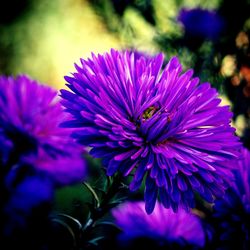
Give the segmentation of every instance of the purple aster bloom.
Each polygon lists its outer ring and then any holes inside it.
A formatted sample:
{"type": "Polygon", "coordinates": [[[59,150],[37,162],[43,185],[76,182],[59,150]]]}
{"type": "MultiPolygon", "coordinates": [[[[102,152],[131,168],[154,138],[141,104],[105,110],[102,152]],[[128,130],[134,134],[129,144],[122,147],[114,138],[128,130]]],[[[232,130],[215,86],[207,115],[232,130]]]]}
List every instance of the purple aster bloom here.
{"type": "Polygon", "coordinates": [[[211,87],[209,83],[199,84],[199,78],[192,78],[193,71],[189,70],[181,75],[182,68],[177,57],[173,57],[163,69],[162,67],[164,59],[163,53],[153,57],[145,57],[137,53],[127,51],[119,52],[112,49],[110,53],[96,56],[92,53],[92,58],[87,60],[81,59],[81,66],[75,65],[77,72],[71,77],[65,77],[71,91],[61,90],[63,101],[66,111],[72,114],[74,118],[70,121],[65,122],[63,126],[80,128],[72,134],[81,143],[92,148],[89,154],[103,159],[103,163],[107,170],[107,175],[112,175],[118,171],[124,175],[135,174],[129,188],[133,191],[138,190],[145,176],[145,194],[146,210],[149,214],[153,211],[158,194],[165,208],[171,207],[176,211],[179,205],[187,209],[194,206],[194,193],[198,192],[203,198],[210,202],[216,197],[222,196],[232,177],[232,168],[224,165],[225,160],[234,159],[237,154],[238,138],[234,136],[234,129],[229,125],[232,114],[227,106],[219,106],[220,100],[217,91],[211,87]]]}
{"type": "Polygon", "coordinates": [[[178,20],[183,24],[185,30],[185,34],[188,36],[206,39],[216,40],[219,36],[224,26],[224,22],[221,16],[214,11],[210,10],[207,10],[199,8],[189,9],[184,8],[182,9],[181,9],[178,16],[178,20]]]}
{"type": "Polygon", "coordinates": [[[250,245],[250,152],[246,149],[242,149],[242,158],[237,162],[230,163],[237,166],[234,172],[236,181],[226,192],[226,195],[221,199],[215,201],[213,218],[215,219],[215,231],[220,239],[217,239],[217,243],[221,243],[222,249],[249,249],[250,245]]]}
{"type": "MultiPolygon", "coordinates": [[[[64,112],[56,91],[49,87],[40,84],[26,76],[19,76],[16,78],[2,76],[0,79],[0,192],[1,196],[0,203],[0,238],[5,240],[11,249],[10,244],[14,244],[21,241],[24,245],[34,243],[36,246],[39,235],[45,235],[40,229],[48,226],[48,215],[54,192],[55,185],[64,185],[77,181],[81,181],[85,173],[85,163],[82,157],[82,146],[76,143],[71,137],[72,129],[58,127],[60,123],[68,119],[69,115],[64,112]]],[[[35,246],[30,249],[37,249],[35,246]]]]}
{"type": "Polygon", "coordinates": [[[145,212],[144,206],[144,202],[127,202],[112,210],[112,213],[115,219],[117,226],[121,228],[122,232],[120,238],[123,243],[132,241],[141,238],[147,239],[148,238],[163,246],[175,244],[180,246],[191,245],[198,247],[203,247],[205,243],[205,235],[200,218],[197,216],[180,208],[176,214],[172,209],[165,209],[163,205],[157,202],[153,213],[149,215],[145,212]]]}
{"type": "Polygon", "coordinates": [[[0,82],[0,153],[2,164],[9,168],[11,165],[28,163],[50,175],[55,179],[57,183],[63,184],[82,179],[85,171],[85,167],[81,152],[80,145],[76,144],[70,136],[72,129],[59,128],[59,124],[68,119],[68,115],[64,113],[55,90],[47,86],[42,85],[31,79],[26,76],[19,76],[15,79],[11,77],[7,77],[1,76],[0,82]]]}

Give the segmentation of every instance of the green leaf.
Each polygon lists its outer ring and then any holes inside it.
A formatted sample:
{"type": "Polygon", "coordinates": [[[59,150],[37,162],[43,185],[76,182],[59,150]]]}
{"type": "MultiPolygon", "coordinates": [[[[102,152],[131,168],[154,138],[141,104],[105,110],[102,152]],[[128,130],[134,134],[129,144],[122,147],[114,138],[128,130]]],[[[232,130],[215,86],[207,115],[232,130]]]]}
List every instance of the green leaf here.
{"type": "Polygon", "coordinates": [[[100,236],[95,238],[94,238],[88,241],[88,243],[92,244],[96,246],[98,245],[98,241],[99,241],[105,238],[104,236],[100,236]]]}
{"type": "MultiPolygon", "coordinates": [[[[70,239],[72,246],[76,247],[79,240],[80,235],[82,226],[80,222],[76,219],[71,216],[61,213],[57,213],[59,214],[52,214],[50,217],[51,222],[53,226],[53,230],[57,230],[53,232],[55,232],[57,235],[59,231],[60,235],[61,233],[63,238],[65,237],[68,239],[70,239]]],[[[58,241],[58,245],[60,242],[61,241],[58,241]]]]}
{"type": "Polygon", "coordinates": [[[95,227],[102,226],[110,226],[120,231],[121,231],[123,230],[114,223],[109,221],[100,221],[102,222],[97,222],[95,225],[95,227]]]}
{"type": "Polygon", "coordinates": [[[96,204],[95,205],[97,208],[100,207],[100,201],[98,196],[94,189],[86,182],[83,182],[83,184],[90,192],[94,198],[96,204]]]}
{"type": "Polygon", "coordinates": [[[66,221],[66,222],[71,223],[73,222],[76,227],[78,227],[79,231],[82,227],[82,226],[80,222],[78,220],[71,216],[63,213],[57,213],[56,216],[59,217],[60,217],[66,221]]]}

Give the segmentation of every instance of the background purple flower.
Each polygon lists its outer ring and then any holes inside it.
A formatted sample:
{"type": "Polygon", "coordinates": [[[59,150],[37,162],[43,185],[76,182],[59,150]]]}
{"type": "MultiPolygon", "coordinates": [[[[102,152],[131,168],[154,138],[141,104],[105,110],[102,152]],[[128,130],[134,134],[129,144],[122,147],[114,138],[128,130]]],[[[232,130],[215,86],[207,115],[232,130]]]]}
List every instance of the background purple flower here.
{"type": "Polygon", "coordinates": [[[182,8],[179,13],[178,20],[182,23],[184,27],[185,33],[188,36],[190,36],[190,39],[195,38],[209,39],[214,40],[218,39],[219,36],[224,26],[224,22],[221,16],[214,11],[210,10],[207,10],[199,8],[190,9],[182,8]]]}
{"type": "Polygon", "coordinates": [[[58,185],[63,185],[81,181],[85,174],[85,163],[83,157],[82,147],[73,140],[70,136],[73,130],[59,127],[60,122],[68,120],[69,115],[64,112],[59,101],[56,91],[49,87],[42,85],[26,76],[22,75],[15,78],[11,77],[0,77],[0,192],[1,196],[0,203],[0,237],[12,250],[12,244],[22,244],[26,250],[26,245],[32,245],[31,249],[37,249],[39,234],[46,235],[40,231],[48,226],[48,213],[50,209],[55,187],[58,185]]]}
{"type": "Polygon", "coordinates": [[[236,181],[227,191],[225,196],[221,199],[215,201],[213,218],[215,225],[215,238],[216,244],[218,244],[224,249],[249,249],[250,245],[250,178],[250,152],[246,149],[242,149],[242,158],[237,162],[233,162],[230,164],[235,164],[237,167],[234,172],[236,181]]]}
{"type": "Polygon", "coordinates": [[[1,223],[0,230],[1,246],[8,246],[8,249],[15,249],[17,245],[26,249],[44,249],[44,245],[46,244],[49,234],[49,219],[48,215],[51,210],[54,191],[53,183],[49,177],[43,173],[39,173],[33,170],[28,171],[29,167],[24,165],[15,168],[5,177],[5,182],[6,186],[4,191],[1,187],[1,203],[4,202],[4,206],[0,207],[0,211],[1,223]]]}
{"type": "Polygon", "coordinates": [[[180,208],[176,214],[172,209],[165,209],[163,205],[157,202],[153,213],[149,215],[145,212],[144,206],[144,202],[126,202],[117,208],[113,209],[112,213],[115,219],[117,226],[121,228],[122,232],[120,236],[123,244],[127,241],[132,241],[137,238],[152,239],[160,245],[169,245],[177,243],[181,246],[186,245],[192,245],[198,247],[203,247],[205,243],[205,234],[199,217],[180,208]]]}
{"type": "Polygon", "coordinates": [[[40,170],[44,171],[52,177],[59,183],[66,184],[70,182],[83,179],[85,171],[85,167],[81,152],[80,145],[76,144],[70,136],[72,130],[58,127],[60,123],[68,119],[68,115],[63,111],[55,90],[49,87],[40,84],[24,75],[16,78],[0,76],[0,144],[1,142],[0,152],[2,163],[8,171],[8,167],[15,164],[27,162],[40,170]]]}
{"type": "Polygon", "coordinates": [[[163,70],[162,66],[164,60],[163,53],[153,57],[145,57],[133,52],[119,52],[112,49],[110,53],[96,56],[92,53],[92,58],[87,60],[81,59],[81,66],[76,65],[77,72],[71,77],[65,77],[71,91],[61,90],[63,104],[68,112],[72,114],[74,118],[70,121],[65,122],[63,126],[80,128],[72,134],[81,143],[92,148],[90,154],[94,156],[103,158],[103,163],[107,169],[107,175],[112,175],[119,170],[125,177],[133,172],[134,176],[130,186],[131,191],[137,190],[140,186],[146,176],[145,192],[146,212],[152,213],[158,194],[163,204],[167,208],[171,207],[176,211],[179,205],[187,209],[194,206],[194,192],[198,192],[203,198],[210,202],[216,197],[222,196],[232,177],[231,168],[224,166],[224,162],[234,158],[237,154],[238,139],[234,136],[234,129],[229,125],[232,114],[227,106],[219,106],[220,100],[217,91],[211,87],[209,83],[199,84],[199,78],[192,78],[193,71],[189,70],[181,75],[182,68],[176,56],[170,60],[163,70]]]}
{"type": "Polygon", "coordinates": [[[27,218],[32,214],[32,210],[36,207],[38,207],[42,204],[49,204],[52,199],[53,195],[53,187],[51,182],[46,176],[40,175],[31,175],[25,177],[23,181],[15,186],[15,188],[10,189],[11,194],[10,198],[5,207],[5,214],[9,217],[7,226],[5,228],[5,233],[12,232],[14,228],[18,228],[26,226],[27,218]]]}

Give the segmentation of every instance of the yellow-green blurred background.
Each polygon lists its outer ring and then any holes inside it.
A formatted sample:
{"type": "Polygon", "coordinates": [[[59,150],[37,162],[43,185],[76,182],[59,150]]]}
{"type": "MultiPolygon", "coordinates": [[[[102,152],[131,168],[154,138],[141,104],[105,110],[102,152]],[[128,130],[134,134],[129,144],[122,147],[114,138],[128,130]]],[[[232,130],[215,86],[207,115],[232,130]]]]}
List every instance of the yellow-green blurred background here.
{"type": "MultiPolygon", "coordinates": [[[[89,57],[91,52],[100,53],[110,50],[110,48],[118,48],[135,47],[139,49],[146,50],[153,53],[160,50],[153,40],[156,32],[163,32],[176,33],[181,32],[181,27],[174,19],[178,12],[179,1],[171,0],[154,0],[150,1],[156,17],[158,30],[156,31],[152,25],[146,21],[136,8],[128,7],[123,14],[122,25],[120,20],[110,5],[110,1],[100,1],[109,23],[105,24],[105,15],[98,14],[95,7],[95,1],[79,0],[52,0],[18,1],[10,1],[10,8],[5,10],[1,8],[5,15],[11,15],[11,9],[20,7],[11,19],[1,23],[0,30],[1,50],[0,57],[0,73],[12,74],[14,75],[22,73],[28,74],[40,81],[58,88],[62,87],[64,84],[63,76],[74,70],[73,66],[74,62],[78,62],[80,57],[89,57]],[[119,32],[110,32],[113,30],[119,29],[119,32]],[[109,13],[113,13],[112,17],[109,13]]],[[[219,5],[219,0],[213,0],[207,1],[199,0],[186,0],[181,2],[181,6],[190,7],[200,6],[208,8],[215,8],[219,5]]]]}

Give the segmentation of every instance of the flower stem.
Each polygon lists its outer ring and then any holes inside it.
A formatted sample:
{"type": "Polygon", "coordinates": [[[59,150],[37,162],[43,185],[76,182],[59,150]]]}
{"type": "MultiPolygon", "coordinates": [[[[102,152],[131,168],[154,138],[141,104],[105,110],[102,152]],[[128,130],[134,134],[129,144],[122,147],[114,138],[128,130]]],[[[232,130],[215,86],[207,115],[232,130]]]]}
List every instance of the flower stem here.
{"type": "Polygon", "coordinates": [[[108,184],[106,190],[106,191],[101,199],[100,199],[95,191],[89,184],[85,182],[84,184],[91,193],[94,198],[95,202],[95,206],[91,209],[90,210],[90,216],[89,218],[83,227],[83,237],[85,240],[88,239],[91,232],[95,227],[98,220],[102,219],[112,208],[120,204],[122,199],[125,199],[125,197],[119,198],[114,198],[122,191],[127,190],[127,186],[123,184],[122,179],[122,175],[118,174],[113,177],[108,180],[108,184]]]}

